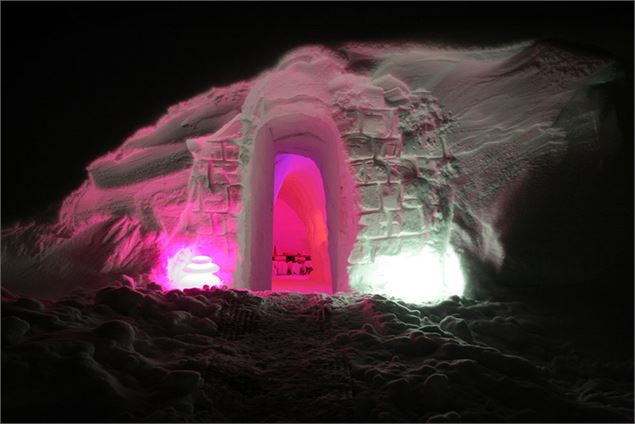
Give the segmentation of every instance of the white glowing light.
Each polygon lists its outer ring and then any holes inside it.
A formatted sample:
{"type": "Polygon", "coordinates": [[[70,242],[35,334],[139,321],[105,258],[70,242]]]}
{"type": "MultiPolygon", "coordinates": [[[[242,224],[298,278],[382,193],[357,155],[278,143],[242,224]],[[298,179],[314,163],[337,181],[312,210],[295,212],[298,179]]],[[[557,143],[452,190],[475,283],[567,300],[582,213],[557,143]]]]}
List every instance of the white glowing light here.
{"type": "Polygon", "coordinates": [[[416,303],[441,301],[452,295],[463,295],[465,283],[458,256],[450,247],[445,255],[440,255],[431,248],[425,247],[419,254],[392,256],[378,256],[365,279],[373,285],[375,292],[399,298],[408,302],[416,303]]]}
{"type": "Polygon", "coordinates": [[[182,249],[168,261],[168,272],[170,280],[175,287],[179,289],[192,288],[200,288],[206,285],[211,286],[218,286],[222,285],[220,278],[214,274],[221,268],[211,260],[210,256],[196,255],[188,248],[182,249]]]}
{"type": "Polygon", "coordinates": [[[215,286],[220,284],[220,278],[213,274],[219,270],[219,266],[217,264],[213,263],[211,258],[207,256],[196,256],[191,259],[191,261],[183,270],[184,274],[179,283],[182,288],[189,287],[201,287],[204,285],[215,286]]]}

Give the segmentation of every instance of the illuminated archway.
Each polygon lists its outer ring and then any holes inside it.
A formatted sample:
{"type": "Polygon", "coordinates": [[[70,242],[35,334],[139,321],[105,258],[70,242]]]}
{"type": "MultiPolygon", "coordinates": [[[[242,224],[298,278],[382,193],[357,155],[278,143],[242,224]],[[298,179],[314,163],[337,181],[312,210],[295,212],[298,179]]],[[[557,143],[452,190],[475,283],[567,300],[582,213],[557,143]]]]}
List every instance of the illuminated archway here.
{"type": "Polygon", "coordinates": [[[272,289],[278,291],[319,292],[332,293],[331,269],[328,248],[328,226],[322,175],[314,161],[302,155],[284,153],[277,155],[275,162],[273,231],[274,261],[272,269],[272,289]]]}
{"type": "MultiPolygon", "coordinates": [[[[236,286],[256,290],[270,290],[272,286],[272,259],[273,237],[274,200],[282,186],[276,187],[275,179],[276,169],[275,162],[278,155],[294,155],[296,160],[288,162],[297,164],[307,163],[297,155],[313,163],[321,177],[316,177],[314,172],[297,169],[300,174],[308,172],[312,181],[322,180],[327,229],[328,260],[323,261],[330,270],[324,269],[326,281],[330,281],[332,293],[349,290],[348,273],[348,258],[356,239],[359,213],[353,179],[348,166],[347,155],[336,126],[331,117],[324,114],[314,116],[303,113],[291,113],[272,118],[257,128],[254,138],[245,190],[243,215],[239,234],[240,254],[236,286]]],[[[304,202],[315,205],[315,199],[309,200],[303,195],[304,202]]]]}

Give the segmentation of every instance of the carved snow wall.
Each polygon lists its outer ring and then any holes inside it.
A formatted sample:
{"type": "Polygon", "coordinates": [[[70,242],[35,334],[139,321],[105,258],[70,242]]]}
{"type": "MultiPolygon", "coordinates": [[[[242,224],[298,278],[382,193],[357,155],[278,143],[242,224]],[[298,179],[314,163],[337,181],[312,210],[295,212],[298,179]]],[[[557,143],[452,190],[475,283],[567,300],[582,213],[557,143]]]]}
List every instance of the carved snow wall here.
{"type": "Polygon", "coordinates": [[[216,256],[223,270],[236,274],[235,286],[259,290],[271,289],[271,241],[273,164],[276,153],[298,153],[315,160],[324,177],[327,200],[332,292],[353,290],[366,291],[377,289],[376,275],[373,271],[378,258],[403,255],[416,257],[426,246],[443,256],[449,241],[449,225],[452,220],[452,192],[448,183],[454,168],[454,162],[445,144],[445,133],[451,129],[451,120],[431,94],[424,90],[412,92],[402,83],[389,75],[375,81],[345,72],[342,62],[324,51],[308,49],[307,54],[284,61],[275,71],[263,78],[250,90],[240,116],[240,121],[236,118],[214,134],[190,139],[186,142],[194,160],[188,187],[188,205],[182,215],[179,231],[216,256]]]}

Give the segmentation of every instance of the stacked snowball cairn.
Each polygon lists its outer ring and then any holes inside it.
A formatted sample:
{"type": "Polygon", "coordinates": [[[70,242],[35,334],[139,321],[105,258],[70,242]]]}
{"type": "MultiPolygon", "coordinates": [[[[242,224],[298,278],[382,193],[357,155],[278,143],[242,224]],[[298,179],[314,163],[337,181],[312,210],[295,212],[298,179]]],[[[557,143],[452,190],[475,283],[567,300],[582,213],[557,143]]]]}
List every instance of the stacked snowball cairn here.
{"type": "Polygon", "coordinates": [[[200,255],[192,258],[190,263],[184,268],[184,277],[179,281],[181,288],[196,287],[200,287],[206,284],[212,286],[217,286],[221,284],[220,278],[214,274],[220,269],[218,265],[214,263],[209,256],[200,255]]]}

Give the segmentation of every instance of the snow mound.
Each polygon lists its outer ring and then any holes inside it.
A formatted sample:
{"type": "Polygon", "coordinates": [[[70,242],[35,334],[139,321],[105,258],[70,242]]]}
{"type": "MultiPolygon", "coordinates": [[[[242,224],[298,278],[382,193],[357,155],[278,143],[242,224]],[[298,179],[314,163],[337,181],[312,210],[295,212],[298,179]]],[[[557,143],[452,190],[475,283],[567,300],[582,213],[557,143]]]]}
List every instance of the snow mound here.
{"type": "MultiPolygon", "coordinates": [[[[329,151],[347,151],[323,162],[339,162],[346,194],[327,203],[334,205],[347,198],[352,204],[342,205],[341,229],[331,220],[337,288],[379,293],[375,266],[382,258],[405,256],[430,244],[449,245],[473,266],[491,269],[497,282],[518,286],[567,284],[604,276],[612,270],[614,251],[595,248],[622,241],[620,207],[605,207],[604,194],[618,182],[611,168],[624,143],[614,95],[625,75],[615,62],[568,46],[538,41],[494,48],[464,49],[408,44],[347,44],[333,51],[319,46],[302,47],[286,54],[275,67],[250,80],[215,88],[169,108],[163,118],[126,139],[121,147],[88,165],[88,180],[66,199],[53,226],[25,225],[3,230],[2,266],[8,288],[24,295],[61,296],[88,284],[95,288],[123,275],[138,277],[158,267],[167,241],[183,236],[202,237],[219,250],[221,272],[225,281],[240,280],[236,287],[255,287],[247,268],[268,269],[268,254],[251,258],[250,230],[252,198],[258,198],[258,176],[248,178],[252,153],[256,128],[281,111],[317,111],[333,118],[343,142],[329,151]],[[358,123],[377,139],[392,136],[383,147],[350,136],[358,123]],[[209,187],[204,215],[190,214],[194,196],[209,187]],[[386,124],[386,110],[394,120],[386,124]]],[[[446,326],[465,335],[462,324],[447,322],[446,326]]]]}

